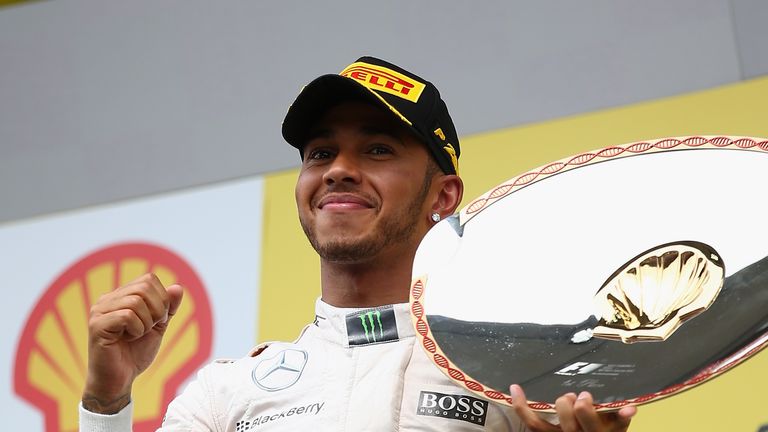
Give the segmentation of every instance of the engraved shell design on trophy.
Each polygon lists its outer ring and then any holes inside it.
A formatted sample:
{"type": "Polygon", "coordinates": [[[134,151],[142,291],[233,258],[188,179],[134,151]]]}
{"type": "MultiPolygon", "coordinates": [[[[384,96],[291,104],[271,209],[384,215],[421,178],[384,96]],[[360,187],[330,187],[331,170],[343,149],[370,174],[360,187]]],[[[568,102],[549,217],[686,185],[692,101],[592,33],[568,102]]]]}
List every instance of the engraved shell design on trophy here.
{"type": "Polygon", "coordinates": [[[665,244],[651,249],[635,257],[609,277],[593,298],[599,323],[593,331],[593,336],[630,343],[645,341],[664,341],[686,321],[705,311],[714,301],[723,285],[724,275],[724,265],[718,253],[710,246],[699,242],[685,241],[665,244]]]}

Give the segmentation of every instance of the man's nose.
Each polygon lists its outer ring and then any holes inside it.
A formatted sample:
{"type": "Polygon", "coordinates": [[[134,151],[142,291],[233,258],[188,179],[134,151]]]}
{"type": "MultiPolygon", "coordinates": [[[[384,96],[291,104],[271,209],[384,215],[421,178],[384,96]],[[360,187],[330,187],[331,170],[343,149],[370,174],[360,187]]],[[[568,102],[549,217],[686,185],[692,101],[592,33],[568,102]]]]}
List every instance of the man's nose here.
{"type": "Polygon", "coordinates": [[[328,185],[335,183],[342,183],[346,182],[353,183],[359,183],[361,179],[361,172],[358,159],[354,156],[346,152],[339,152],[336,156],[323,177],[324,182],[328,185]]]}

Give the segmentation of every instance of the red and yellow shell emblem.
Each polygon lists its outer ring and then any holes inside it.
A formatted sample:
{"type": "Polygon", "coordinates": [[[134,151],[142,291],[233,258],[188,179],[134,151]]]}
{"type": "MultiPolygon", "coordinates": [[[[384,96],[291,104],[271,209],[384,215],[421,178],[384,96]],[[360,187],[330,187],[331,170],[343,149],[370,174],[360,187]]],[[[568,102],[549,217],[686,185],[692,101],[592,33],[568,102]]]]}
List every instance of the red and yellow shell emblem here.
{"type": "Polygon", "coordinates": [[[78,431],[78,406],[84,385],[87,366],[87,324],[91,305],[102,295],[148,272],[154,272],[165,285],[177,282],[185,286],[185,296],[166,333],[155,361],[135,382],[133,388],[134,412],[134,430],[138,432],[154,430],[159,427],[166,407],[184,381],[209,358],[212,344],[212,317],[209,300],[201,281],[189,264],[172,252],[159,246],[141,243],[115,245],[99,250],[83,258],[61,274],[44,293],[29,316],[20,339],[14,367],[14,387],[17,394],[41,410],[45,417],[45,432],[78,431]]]}

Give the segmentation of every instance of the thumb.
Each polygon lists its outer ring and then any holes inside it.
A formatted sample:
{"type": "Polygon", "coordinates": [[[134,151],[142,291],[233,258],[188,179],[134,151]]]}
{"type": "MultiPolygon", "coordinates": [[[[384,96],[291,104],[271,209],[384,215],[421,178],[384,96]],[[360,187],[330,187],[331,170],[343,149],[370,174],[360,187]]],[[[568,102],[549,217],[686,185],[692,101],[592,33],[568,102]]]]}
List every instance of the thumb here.
{"type": "Polygon", "coordinates": [[[174,316],[177,311],[179,307],[184,293],[184,289],[181,285],[177,284],[169,285],[166,290],[169,298],[168,321],[174,316]]]}

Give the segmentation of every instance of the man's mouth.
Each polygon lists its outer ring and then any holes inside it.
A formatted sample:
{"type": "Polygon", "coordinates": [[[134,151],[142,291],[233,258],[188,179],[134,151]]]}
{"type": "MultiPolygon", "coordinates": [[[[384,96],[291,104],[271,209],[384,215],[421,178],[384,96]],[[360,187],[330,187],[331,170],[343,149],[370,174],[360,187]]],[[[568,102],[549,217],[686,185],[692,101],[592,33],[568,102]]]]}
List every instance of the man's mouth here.
{"type": "Polygon", "coordinates": [[[321,210],[332,211],[356,210],[369,209],[376,207],[369,200],[356,194],[344,193],[331,193],[324,196],[318,203],[317,208],[321,210]]]}

